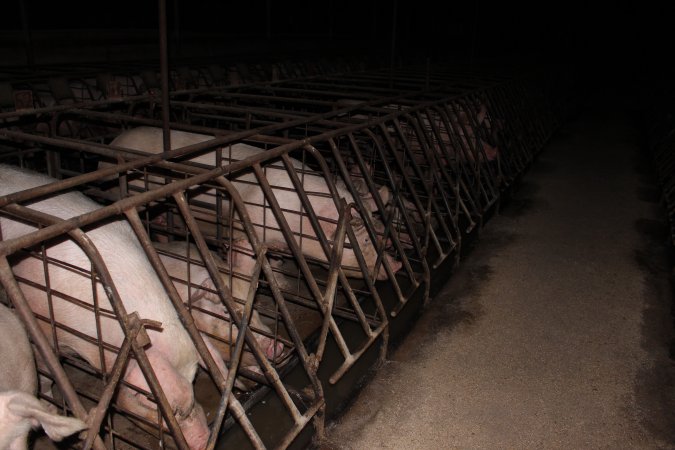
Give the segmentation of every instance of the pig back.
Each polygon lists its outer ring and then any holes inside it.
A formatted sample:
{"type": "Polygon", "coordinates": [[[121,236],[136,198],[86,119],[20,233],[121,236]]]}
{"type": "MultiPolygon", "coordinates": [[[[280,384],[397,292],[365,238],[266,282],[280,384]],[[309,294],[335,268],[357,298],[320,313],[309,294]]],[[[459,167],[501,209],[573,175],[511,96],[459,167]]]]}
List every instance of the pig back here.
{"type": "MultiPolygon", "coordinates": [[[[154,348],[166,355],[168,359],[189,380],[196,370],[198,357],[187,333],[179,322],[175,311],[130,226],[123,220],[109,220],[104,224],[83,229],[100,254],[113,280],[127,313],[138,312],[141,317],[162,322],[162,331],[148,330],[154,348]]],[[[79,355],[98,368],[102,367],[97,343],[103,341],[117,347],[121,345],[124,335],[117,318],[100,283],[96,281],[96,289],[92,289],[92,263],[83,250],[73,240],[61,238],[45,243],[49,286],[52,292],[52,303],[56,321],[85,335],[91,339],[83,339],[61,329],[57,330],[59,345],[79,355]],[[97,326],[94,303],[100,308],[100,327],[97,326]]],[[[24,256],[13,255],[10,261],[15,275],[28,302],[36,314],[48,318],[50,313],[46,289],[47,281],[42,256],[30,255],[24,256]]],[[[98,209],[99,205],[78,192],[69,192],[28,204],[30,208],[64,219],[83,214],[98,209]]],[[[0,196],[56,181],[52,178],[6,165],[0,165],[0,196]]],[[[1,216],[0,223],[5,241],[36,230],[33,226],[1,216]]],[[[105,356],[107,368],[111,368],[115,354],[106,350],[105,356]]],[[[46,329],[48,337],[52,337],[49,322],[44,320],[40,322],[46,329]]],[[[35,247],[34,252],[40,252],[41,248],[35,247]]]]}

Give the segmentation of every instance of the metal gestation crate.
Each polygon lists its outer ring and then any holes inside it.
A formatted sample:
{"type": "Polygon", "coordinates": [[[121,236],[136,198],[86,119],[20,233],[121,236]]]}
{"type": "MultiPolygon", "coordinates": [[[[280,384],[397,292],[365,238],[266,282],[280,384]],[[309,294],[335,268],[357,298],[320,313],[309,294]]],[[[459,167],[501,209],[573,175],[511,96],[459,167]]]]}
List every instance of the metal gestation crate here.
{"type": "Polygon", "coordinates": [[[41,394],[65,411],[86,419],[100,432],[87,434],[87,445],[114,448],[186,447],[178,420],[143,352],[159,326],[151,316],[134,315],[104,252],[86,236],[116,219],[128,224],[152,274],[206,366],[197,373],[194,394],[207,413],[211,444],[237,434],[252,448],[289,446],[311,421],[319,439],[323,429],[326,386],[338,382],[379,340],[381,361],[387,349],[388,326],[413,298],[429,298],[433,274],[459,261],[462,239],[484,224],[486,214],[526,168],[556,126],[555,115],[548,112],[546,90],[537,88],[539,80],[422,68],[364,72],[234,86],[185,89],[171,93],[169,123],[171,147],[164,147],[160,103],[155,95],[85,101],[0,114],[0,160],[53,176],[48,186],[0,197],[0,218],[30,223],[36,230],[20,238],[0,241],[2,283],[42,356],[41,373],[57,382],[53,394],[41,394]],[[30,312],[30,295],[44,297],[49,305],[69,304],[94,322],[117,323],[126,338],[113,342],[101,334],[85,335],[70,323],[30,312]],[[54,290],[46,280],[19,279],[11,269],[18,257],[39,259],[45,273],[69,270],[69,275],[89,282],[88,294],[80,298],[54,290]],[[144,370],[144,396],[161,406],[153,421],[141,416],[113,395],[131,359],[144,370]],[[76,190],[100,203],[93,210],[69,218],[48,216],[30,207],[32,198],[51,199],[66,190],[76,190]],[[58,343],[64,332],[97,348],[100,355],[115,354],[109,365],[93,364],[58,343]],[[74,242],[85,250],[87,265],[53,258],[53,238],[74,242]],[[257,421],[251,413],[264,402],[278,404],[274,425],[257,421]],[[208,348],[211,344],[229,369],[223,375],[208,348]],[[323,357],[329,346],[338,350],[330,365],[323,357]],[[144,130],[149,140],[124,138],[144,130]],[[491,159],[490,148],[499,148],[491,159]]]}
{"type": "MultiPolygon", "coordinates": [[[[294,167],[288,152],[305,151],[316,167],[324,166],[323,179],[330,180],[322,156],[300,143],[290,144],[250,160],[211,170],[193,165],[164,161],[199,149],[179,150],[165,155],[145,157],[102,144],[20,130],[13,126],[2,130],[3,150],[7,161],[66,178],[43,187],[3,197],[2,218],[29,222],[37,231],[15,239],[6,237],[2,243],[4,288],[24,321],[46,364],[40,372],[56,381],[58,392],[48,399],[90,422],[101,434],[91,433],[87,443],[97,446],[150,448],[158,444],[186,448],[180,429],[143,354],[143,345],[133,336],[144,328],[157,329],[151,317],[135,317],[115,288],[120,282],[107,266],[107,258],[86,238],[90,231],[116,218],[129,223],[152,269],[163,283],[163,290],[209,369],[198,377],[197,396],[211,418],[211,436],[214,443],[226,414],[232,417],[225,426],[242,430],[253,447],[288,444],[325,405],[317,375],[328,337],[336,342],[344,358],[332,377],[336,381],[386,329],[387,320],[369,272],[363,268],[363,281],[349,283],[339,262],[345,249],[360,256],[348,205],[336,195],[335,185],[328,180],[329,192],[303,191],[303,181],[317,172],[294,167]],[[45,297],[51,308],[65,302],[95,323],[119,321],[127,340],[109,343],[102,335],[83,335],[73,324],[58,317],[32,316],[26,300],[26,285],[30,284],[32,296],[45,297]],[[130,357],[143,368],[151,393],[143,393],[160,404],[161,413],[154,422],[121,407],[113,395],[130,357]],[[52,198],[67,189],[75,189],[109,203],[116,192],[105,189],[111,183],[127,194],[122,199],[72,218],[47,216],[30,208],[31,198],[52,198]],[[275,396],[287,413],[278,421],[287,431],[272,443],[259,435],[244,411],[264,396],[275,396]],[[84,299],[50,288],[48,280],[66,267],[77,280],[89,280],[91,286],[103,285],[111,306],[105,304],[103,291],[94,287],[84,299]],[[51,239],[62,237],[84,247],[90,264],[74,267],[72,262],[50,257],[51,239]],[[58,343],[62,333],[100,349],[99,354],[117,353],[112,364],[93,364],[58,343]],[[260,205],[242,200],[229,178],[242,171],[255,173],[265,197],[260,205]],[[45,275],[39,280],[18,280],[11,270],[11,263],[22,256],[43,260],[45,275]],[[277,197],[292,191],[300,193],[301,210],[295,214],[307,224],[300,232],[292,229],[277,197]],[[229,355],[229,378],[225,379],[205,352],[204,335],[229,355]],[[308,198],[318,195],[333,202],[335,215],[326,219],[316,215],[308,198]],[[219,311],[194,304],[192,292],[205,292],[218,300],[219,311]],[[274,218],[282,243],[266,244],[264,221],[274,218]],[[313,239],[324,253],[323,258],[304,257],[302,242],[313,239]],[[129,162],[76,176],[93,161],[129,162]],[[295,187],[278,186],[264,174],[284,171],[295,187]],[[361,326],[361,335],[342,336],[341,321],[353,321],[361,326]],[[229,215],[204,214],[204,204],[212,200],[217,212],[227,203],[232,206],[229,215]],[[283,374],[293,366],[302,366],[305,376],[300,380],[284,381],[283,374]],[[251,221],[247,211],[256,206],[266,209],[262,223],[251,221]],[[323,218],[331,221],[335,232],[328,237],[318,225],[323,218]],[[191,274],[208,274],[206,286],[191,274]],[[139,174],[144,182],[138,192],[133,181],[139,174]],[[164,246],[155,246],[150,238],[171,241],[164,246]],[[268,345],[267,354],[258,342],[262,339],[268,345]],[[200,325],[205,315],[210,328],[200,325]]],[[[202,151],[235,143],[236,138],[222,138],[202,145],[202,151]]],[[[110,128],[99,139],[105,141],[110,128]]],[[[361,257],[356,262],[365,267],[361,257]]]]}

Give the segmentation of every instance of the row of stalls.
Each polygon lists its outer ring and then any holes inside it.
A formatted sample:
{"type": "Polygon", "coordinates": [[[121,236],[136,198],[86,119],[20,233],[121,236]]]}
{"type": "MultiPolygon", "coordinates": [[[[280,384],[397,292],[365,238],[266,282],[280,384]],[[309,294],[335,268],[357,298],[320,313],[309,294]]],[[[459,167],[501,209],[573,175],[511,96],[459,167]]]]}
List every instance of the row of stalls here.
{"type": "MultiPolygon", "coordinates": [[[[0,276],[7,300],[25,324],[38,355],[39,374],[55,383],[39,395],[63,412],[84,419],[89,429],[68,443],[89,448],[302,448],[322,437],[325,424],[341,410],[357,390],[370,369],[376,368],[465,256],[466,250],[565,116],[562,72],[492,74],[475,66],[406,67],[364,70],[337,64],[338,70],[313,71],[223,83],[202,80],[172,87],[167,108],[156,93],[121,89],[115,96],[80,94],[105,90],[94,76],[60,76],[75,97],[74,101],[39,102],[5,110],[0,116],[0,187],[0,276]],[[26,168],[18,176],[10,165],[26,168]],[[12,184],[13,176],[28,181],[12,184]]],[[[33,86],[50,81],[32,79],[33,86]]],[[[115,80],[134,76],[115,74],[115,80]]]]}
{"type": "MultiPolygon", "coordinates": [[[[57,105],[118,99],[125,97],[143,95],[157,96],[161,90],[161,82],[156,63],[130,61],[112,63],[91,63],[72,66],[44,65],[37,67],[4,67],[0,72],[0,111],[9,111],[27,108],[42,108],[57,105]]],[[[221,86],[246,84],[339,73],[365,69],[374,63],[363,58],[327,58],[315,60],[279,57],[273,60],[251,62],[242,60],[226,62],[179,60],[169,72],[169,88],[175,91],[190,89],[206,89],[221,86]]]]}

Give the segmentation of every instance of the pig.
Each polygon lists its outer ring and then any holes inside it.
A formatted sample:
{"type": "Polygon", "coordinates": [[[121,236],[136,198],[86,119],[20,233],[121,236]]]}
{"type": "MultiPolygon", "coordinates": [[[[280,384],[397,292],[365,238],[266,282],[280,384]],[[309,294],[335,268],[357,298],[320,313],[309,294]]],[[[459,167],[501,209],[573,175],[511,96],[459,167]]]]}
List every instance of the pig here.
{"type": "MultiPolygon", "coordinates": [[[[110,274],[128,313],[137,312],[141,319],[149,319],[161,322],[161,329],[149,328],[147,333],[151,343],[146,349],[146,353],[190,448],[201,449],[206,446],[209,430],[202,407],[196,402],[191,384],[201,360],[192,340],[182,325],[172,304],[131,228],[125,220],[117,219],[86,228],[86,235],[98,250],[110,274]]],[[[86,274],[91,268],[91,261],[73,240],[64,239],[44,242],[49,259],[66,262],[68,266],[49,263],[49,287],[52,292],[53,312],[49,308],[46,291],[33,285],[46,286],[42,259],[32,255],[21,257],[13,254],[10,263],[26,299],[35,314],[44,317],[53,316],[56,321],[97,341],[103,341],[117,347],[122,345],[124,335],[117,319],[108,314],[100,315],[100,334],[93,313],[65,299],[71,297],[90,305],[94,303],[91,278],[86,274]],[[77,273],[85,270],[85,276],[77,273]]],[[[64,219],[94,211],[101,206],[79,192],[72,191],[26,203],[29,208],[64,219]]],[[[59,327],[56,331],[60,352],[78,355],[97,369],[111,370],[117,355],[106,348],[102,359],[97,345],[59,327]]],[[[0,165],[0,196],[53,182],[55,179],[30,171],[7,165],[0,165]]],[[[125,385],[119,385],[115,400],[122,407],[153,422],[157,419],[157,406],[143,394],[125,385]]],[[[0,223],[4,240],[16,238],[36,230],[33,226],[2,215],[0,223]]],[[[129,360],[123,379],[132,385],[148,391],[149,387],[136,361],[129,360]]],[[[96,296],[100,308],[111,311],[111,306],[101,284],[96,282],[96,296]]],[[[52,340],[52,331],[48,321],[39,321],[46,336],[52,340]]],[[[217,356],[217,352],[210,342],[205,341],[211,353],[217,356]]],[[[226,374],[226,368],[221,365],[220,370],[226,374]]]]}
{"type": "Polygon", "coordinates": [[[31,429],[41,426],[52,440],[58,441],[87,427],[80,419],[54,414],[49,407],[36,398],[37,388],[37,374],[32,350],[26,333],[21,323],[9,308],[0,303],[0,359],[3,363],[0,367],[0,449],[22,450],[27,448],[27,438],[31,429]]]}
{"type": "MultiPolygon", "coordinates": [[[[236,326],[231,327],[225,322],[231,320],[227,311],[215,291],[216,287],[203,263],[199,250],[195,245],[184,241],[175,241],[167,243],[153,243],[159,251],[159,256],[173,281],[179,295],[184,302],[192,306],[192,314],[198,329],[218,338],[212,342],[224,361],[229,361],[231,352],[238,334],[236,326]],[[191,260],[189,278],[187,262],[174,256],[187,257],[189,253],[191,260]],[[188,279],[190,286],[188,290],[188,279]]],[[[236,276],[231,276],[221,273],[224,284],[229,287],[231,278],[231,293],[233,298],[246,301],[251,282],[236,276]]],[[[268,358],[273,361],[284,353],[284,345],[280,342],[254,331],[258,342],[268,358]]],[[[257,310],[253,309],[250,323],[252,327],[272,335],[271,329],[263,323],[257,310]]],[[[244,351],[241,365],[255,371],[259,371],[257,362],[251,353],[244,351]]],[[[222,269],[226,269],[226,263],[213,253],[216,264],[222,269]]],[[[234,267],[233,272],[250,275],[247,267],[238,268],[234,267]]],[[[238,303],[240,314],[244,307],[238,303]]],[[[239,384],[240,390],[244,386],[239,384]]]]}
{"type": "MultiPolygon", "coordinates": [[[[327,264],[327,259],[316,237],[308,219],[301,214],[303,208],[299,197],[286,170],[279,162],[265,167],[266,174],[291,230],[296,233],[302,232],[309,237],[302,240],[296,236],[304,254],[327,264]]],[[[270,249],[287,250],[287,244],[271,209],[256,205],[263,204],[264,194],[254,174],[248,170],[231,179],[247,206],[247,210],[258,232],[270,249]]],[[[329,240],[333,237],[337,228],[338,211],[332,198],[328,197],[329,190],[324,178],[298,160],[292,159],[292,163],[303,183],[323,231],[329,240]]],[[[150,127],[138,127],[124,132],[112,141],[110,145],[151,153],[159,153],[163,151],[162,129],[150,127]]],[[[378,257],[376,246],[371,240],[362,219],[357,212],[352,222],[352,226],[367,266],[372,276],[378,257]]],[[[245,144],[236,144],[223,148],[222,157],[225,164],[229,160],[240,160],[262,153],[264,149],[245,144]]],[[[171,130],[171,143],[172,149],[212,140],[214,136],[171,130]]],[[[353,250],[346,247],[343,252],[342,263],[345,275],[357,278],[363,277],[353,250]]],[[[216,152],[208,152],[189,160],[210,166],[216,166],[216,152]]],[[[398,271],[403,264],[384,252],[383,257],[389,264],[393,272],[398,271]]],[[[350,203],[354,201],[352,195],[345,189],[344,184],[337,184],[338,195],[350,203]]],[[[379,280],[383,280],[389,277],[381,264],[379,270],[374,276],[379,280]]],[[[223,217],[228,217],[229,202],[223,202],[223,217]]],[[[212,197],[202,195],[201,200],[213,202],[212,197]]]]}

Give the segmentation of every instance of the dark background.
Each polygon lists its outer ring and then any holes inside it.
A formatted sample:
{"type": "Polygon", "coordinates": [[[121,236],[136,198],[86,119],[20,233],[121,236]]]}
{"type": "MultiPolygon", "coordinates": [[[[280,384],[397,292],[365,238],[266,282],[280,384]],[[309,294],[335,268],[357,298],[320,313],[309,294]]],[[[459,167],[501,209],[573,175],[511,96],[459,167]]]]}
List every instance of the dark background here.
{"type": "MultiPolygon", "coordinates": [[[[462,1],[433,2],[428,0],[323,0],[287,0],[207,1],[167,0],[171,55],[175,58],[215,54],[256,55],[272,52],[303,52],[310,56],[370,54],[391,62],[393,11],[396,4],[395,61],[494,59],[495,64],[537,64],[549,62],[577,65],[590,76],[644,82],[652,77],[669,77],[674,53],[675,17],[666,2],[598,6],[593,2],[541,2],[525,5],[512,2],[462,1]]],[[[50,61],[61,54],[65,61],[75,53],[67,47],[84,49],[96,43],[109,48],[98,52],[102,60],[122,58],[111,45],[146,45],[146,51],[127,51],[129,59],[147,59],[156,54],[158,2],[145,0],[104,2],[76,0],[66,2],[23,0],[26,13],[22,22],[21,0],[3,1],[3,12],[0,16],[0,40],[4,47],[25,51],[24,22],[30,31],[37,62],[50,61]]],[[[6,57],[2,64],[27,62],[6,57]]]]}

